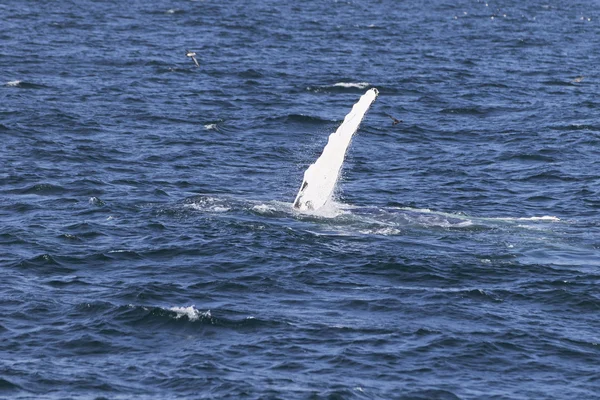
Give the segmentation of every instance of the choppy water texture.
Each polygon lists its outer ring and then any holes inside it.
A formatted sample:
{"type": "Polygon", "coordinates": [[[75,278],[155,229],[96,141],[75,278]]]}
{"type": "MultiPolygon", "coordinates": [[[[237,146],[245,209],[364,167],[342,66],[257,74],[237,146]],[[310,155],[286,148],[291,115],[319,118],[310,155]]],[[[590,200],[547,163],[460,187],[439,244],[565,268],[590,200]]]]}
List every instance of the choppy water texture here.
{"type": "Polygon", "coordinates": [[[469,399],[598,398],[600,391],[600,291],[600,100],[600,4],[596,1],[330,1],[8,1],[0,6],[0,398],[94,398],[469,399]],[[349,149],[335,204],[323,215],[303,215],[290,210],[305,168],[316,159],[327,139],[362,93],[374,86],[381,92],[349,149]],[[200,69],[185,55],[186,49],[197,51],[200,69]],[[404,121],[395,126],[387,114],[404,121]]]}

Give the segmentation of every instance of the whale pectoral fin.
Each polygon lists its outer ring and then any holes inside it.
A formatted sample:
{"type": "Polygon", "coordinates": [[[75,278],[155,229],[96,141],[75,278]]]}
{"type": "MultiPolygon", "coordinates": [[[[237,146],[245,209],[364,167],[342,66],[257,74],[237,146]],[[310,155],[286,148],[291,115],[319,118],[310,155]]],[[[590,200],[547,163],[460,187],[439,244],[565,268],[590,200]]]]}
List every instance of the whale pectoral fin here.
{"type": "Polygon", "coordinates": [[[294,202],[293,207],[299,210],[317,210],[322,207],[332,198],[350,141],[358,129],[367,111],[379,93],[376,88],[372,88],[367,91],[352,108],[336,131],[330,134],[321,154],[314,163],[310,165],[304,174],[304,179],[301,187],[294,202]]]}

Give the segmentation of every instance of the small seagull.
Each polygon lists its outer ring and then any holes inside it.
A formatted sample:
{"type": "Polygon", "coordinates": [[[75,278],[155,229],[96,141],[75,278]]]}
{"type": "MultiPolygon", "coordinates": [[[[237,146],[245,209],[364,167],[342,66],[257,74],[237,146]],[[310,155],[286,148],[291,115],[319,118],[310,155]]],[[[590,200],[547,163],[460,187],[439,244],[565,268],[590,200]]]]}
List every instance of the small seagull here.
{"type": "Polygon", "coordinates": [[[388,117],[392,119],[392,125],[396,125],[396,124],[404,122],[401,120],[399,120],[388,114],[386,114],[388,117]]]}
{"type": "Polygon", "coordinates": [[[196,53],[188,50],[186,50],[186,56],[191,58],[194,62],[197,67],[201,67],[200,66],[198,62],[195,57],[196,55],[196,53]]]}
{"type": "Polygon", "coordinates": [[[580,76],[576,77],[576,78],[572,80],[572,82],[577,83],[579,83],[583,81],[584,80],[584,76],[580,76]]]}

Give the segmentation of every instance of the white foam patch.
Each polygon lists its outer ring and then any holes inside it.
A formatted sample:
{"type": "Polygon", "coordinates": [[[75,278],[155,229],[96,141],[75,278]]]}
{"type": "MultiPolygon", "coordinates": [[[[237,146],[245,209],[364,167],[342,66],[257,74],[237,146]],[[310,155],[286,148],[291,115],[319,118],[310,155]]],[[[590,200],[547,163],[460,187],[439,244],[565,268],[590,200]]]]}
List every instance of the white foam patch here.
{"type": "Polygon", "coordinates": [[[384,228],[370,229],[366,230],[362,230],[358,231],[362,234],[367,235],[374,235],[391,236],[400,234],[401,232],[400,230],[392,227],[385,227],[384,228]]]}
{"type": "Polygon", "coordinates": [[[541,217],[536,217],[522,218],[518,218],[519,221],[539,221],[554,222],[558,222],[561,220],[557,217],[553,216],[543,216],[541,217]]]}
{"type": "Polygon", "coordinates": [[[218,213],[222,213],[230,211],[230,208],[216,205],[208,206],[200,204],[189,204],[184,206],[191,208],[195,210],[201,211],[205,211],[218,213]]]}
{"type": "Polygon", "coordinates": [[[179,319],[187,315],[188,320],[193,322],[201,318],[211,318],[212,316],[210,310],[202,312],[197,309],[193,305],[188,307],[172,307],[168,309],[176,313],[175,319],[179,319]]]}
{"type": "Polygon", "coordinates": [[[543,227],[532,225],[528,225],[518,224],[517,227],[522,229],[526,229],[534,231],[538,231],[542,232],[543,231],[547,231],[547,227],[546,229],[543,227]]]}
{"type": "Polygon", "coordinates": [[[376,285],[374,286],[361,286],[352,288],[355,290],[370,290],[375,289],[381,292],[396,291],[396,290],[416,292],[450,293],[467,293],[478,292],[479,294],[488,296],[492,295],[496,289],[492,287],[488,288],[466,287],[437,287],[415,286],[396,285],[394,286],[384,286],[376,285]]]}
{"type": "Polygon", "coordinates": [[[469,220],[452,221],[436,215],[432,213],[430,217],[424,217],[408,219],[413,223],[419,224],[426,227],[452,228],[464,228],[472,226],[473,222],[469,220]]]}
{"type": "Polygon", "coordinates": [[[10,81],[5,84],[5,86],[14,87],[20,86],[19,85],[23,82],[19,80],[13,80],[15,81],[10,81]]]}
{"type": "Polygon", "coordinates": [[[206,130],[213,130],[217,131],[218,129],[218,125],[216,124],[208,124],[204,125],[204,127],[206,130]]]}
{"type": "Polygon", "coordinates": [[[436,212],[429,209],[423,208],[397,207],[391,207],[394,209],[405,211],[411,213],[411,217],[409,218],[412,222],[428,226],[435,226],[445,228],[463,228],[472,226],[474,224],[471,218],[461,214],[457,214],[440,212],[436,212]]]}
{"type": "MultiPolygon", "coordinates": [[[[545,223],[550,223],[561,222],[560,218],[553,216],[544,216],[540,217],[509,217],[487,218],[481,218],[481,220],[488,221],[496,221],[513,222],[517,222],[524,223],[522,222],[545,223]]],[[[521,226],[524,227],[530,227],[528,226],[521,226]]]]}
{"type": "Polygon", "coordinates": [[[277,210],[273,207],[266,204],[259,204],[261,205],[256,205],[252,207],[252,210],[259,213],[271,213],[276,211],[277,210]]]}
{"type": "Polygon", "coordinates": [[[470,217],[463,214],[455,213],[457,214],[452,213],[438,212],[427,209],[422,209],[406,207],[392,207],[396,209],[420,213],[425,213],[465,220],[465,226],[468,226],[472,224],[472,220],[489,221],[499,221],[514,222],[512,221],[524,222],[528,221],[533,222],[561,222],[560,218],[553,216],[529,217],[470,217]]]}
{"type": "Polygon", "coordinates": [[[219,199],[208,197],[189,204],[184,204],[184,208],[185,207],[200,211],[220,213],[227,212],[231,210],[231,208],[219,203],[219,199]]]}
{"type": "Polygon", "coordinates": [[[338,82],[333,85],[334,87],[351,88],[364,89],[370,86],[370,83],[366,82],[359,82],[355,83],[349,82],[338,82]]]}
{"type": "Polygon", "coordinates": [[[423,208],[419,208],[401,207],[392,207],[392,208],[400,210],[410,211],[424,213],[432,213],[433,211],[429,209],[423,208]]]}
{"type": "Polygon", "coordinates": [[[469,227],[473,225],[473,222],[470,220],[466,220],[461,222],[453,223],[455,222],[444,220],[446,221],[438,221],[437,226],[444,228],[462,228],[469,227]]]}

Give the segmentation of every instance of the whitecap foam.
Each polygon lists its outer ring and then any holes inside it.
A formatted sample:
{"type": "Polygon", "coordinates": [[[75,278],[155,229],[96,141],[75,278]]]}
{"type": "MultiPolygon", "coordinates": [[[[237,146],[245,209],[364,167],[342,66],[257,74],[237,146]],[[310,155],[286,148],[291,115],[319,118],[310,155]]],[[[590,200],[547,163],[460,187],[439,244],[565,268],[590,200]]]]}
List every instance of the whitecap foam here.
{"type": "Polygon", "coordinates": [[[231,208],[219,203],[219,199],[208,197],[201,199],[188,204],[184,204],[184,207],[189,208],[200,211],[205,211],[219,213],[227,212],[231,210],[231,208]]]}
{"type": "Polygon", "coordinates": [[[548,230],[544,228],[539,226],[531,225],[518,224],[517,227],[517,228],[530,230],[534,231],[538,231],[542,232],[548,230]]]}
{"type": "Polygon", "coordinates": [[[542,221],[559,222],[560,220],[558,217],[554,216],[543,216],[541,217],[536,217],[522,218],[518,218],[518,220],[523,221],[542,221]]]}
{"type": "Polygon", "coordinates": [[[207,130],[213,130],[218,131],[218,125],[215,123],[211,124],[208,124],[204,125],[204,128],[207,130]]]}
{"type": "Polygon", "coordinates": [[[5,86],[14,87],[20,86],[19,85],[23,82],[20,80],[13,80],[15,81],[10,81],[6,83],[5,82],[5,86]]]}
{"type": "Polygon", "coordinates": [[[191,208],[195,210],[202,211],[206,211],[219,213],[226,212],[230,210],[230,208],[221,206],[214,205],[208,206],[201,204],[197,204],[193,203],[195,204],[186,204],[185,207],[191,208]]]}
{"type": "Polygon", "coordinates": [[[474,225],[472,221],[470,220],[466,220],[464,221],[459,223],[454,225],[454,226],[459,227],[468,227],[474,225]]]}
{"type": "Polygon", "coordinates": [[[539,217],[509,217],[487,218],[482,218],[483,220],[494,221],[517,222],[561,222],[560,218],[553,216],[543,216],[539,217]]]}
{"type": "Polygon", "coordinates": [[[358,231],[362,234],[367,235],[377,235],[388,236],[397,235],[401,233],[399,229],[391,227],[385,227],[383,228],[378,228],[374,229],[362,230],[358,231]]]}
{"type": "Polygon", "coordinates": [[[400,210],[410,211],[424,213],[432,213],[432,210],[425,208],[419,208],[401,207],[392,207],[392,208],[400,210]]]}
{"type": "Polygon", "coordinates": [[[449,217],[432,214],[431,213],[431,217],[411,218],[412,222],[427,227],[452,228],[464,228],[469,227],[473,225],[473,221],[466,219],[467,220],[458,219],[454,221],[446,218],[450,218],[455,219],[455,217],[449,216],[449,217]]]}
{"type": "Polygon", "coordinates": [[[276,210],[275,208],[266,204],[260,204],[252,207],[252,210],[261,214],[275,212],[276,210]]]}
{"type": "Polygon", "coordinates": [[[465,215],[458,213],[452,213],[438,212],[425,208],[395,207],[390,207],[393,209],[404,211],[408,213],[408,218],[411,222],[420,224],[426,226],[435,226],[443,228],[464,228],[474,225],[473,220],[465,215]]]}
{"type": "Polygon", "coordinates": [[[395,209],[420,213],[427,213],[459,219],[465,220],[464,226],[468,226],[472,224],[471,220],[482,221],[504,221],[508,222],[517,221],[521,222],[525,221],[538,222],[561,222],[560,218],[555,216],[525,217],[470,217],[460,213],[454,213],[438,212],[423,208],[423,209],[406,207],[391,207],[395,209]]]}
{"type": "Polygon", "coordinates": [[[353,88],[364,89],[370,86],[370,83],[366,82],[359,82],[355,83],[351,82],[338,82],[333,85],[334,87],[353,88]]]}
{"type": "Polygon", "coordinates": [[[201,318],[211,318],[212,316],[210,310],[205,311],[207,312],[202,312],[197,309],[193,305],[186,307],[172,307],[168,309],[178,314],[173,318],[178,319],[182,317],[186,315],[189,321],[195,321],[201,318]]]}

